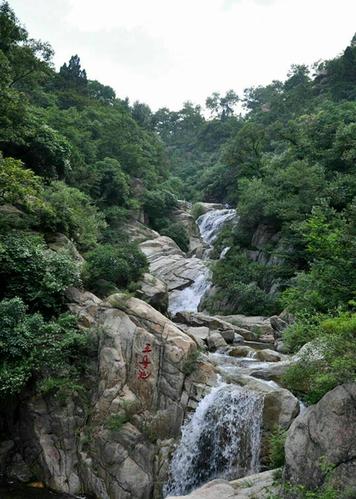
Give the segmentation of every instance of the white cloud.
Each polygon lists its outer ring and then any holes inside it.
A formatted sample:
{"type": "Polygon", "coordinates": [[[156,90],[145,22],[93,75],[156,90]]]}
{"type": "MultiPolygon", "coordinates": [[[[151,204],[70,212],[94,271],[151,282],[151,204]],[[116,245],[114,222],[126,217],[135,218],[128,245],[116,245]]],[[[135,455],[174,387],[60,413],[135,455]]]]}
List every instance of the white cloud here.
{"type": "Polygon", "coordinates": [[[240,92],[246,87],[284,78],[291,63],[311,63],[318,59],[333,57],[345,47],[352,37],[355,29],[356,0],[244,0],[100,0],[10,0],[18,15],[25,23],[32,35],[50,41],[56,50],[56,63],[61,64],[74,53],[78,53],[89,76],[114,87],[120,95],[147,102],[154,108],[165,106],[177,108],[187,99],[201,103],[215,90],[224,92],[231,87],[240,92]]]}

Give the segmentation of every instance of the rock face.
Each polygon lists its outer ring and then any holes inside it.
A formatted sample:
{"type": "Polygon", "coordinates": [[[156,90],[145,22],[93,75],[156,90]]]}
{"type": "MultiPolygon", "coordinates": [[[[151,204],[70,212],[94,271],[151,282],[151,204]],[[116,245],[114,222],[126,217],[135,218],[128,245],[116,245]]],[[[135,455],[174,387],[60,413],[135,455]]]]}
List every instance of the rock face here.
{"type": "Polygon", "coordinates": [[[294,421],[289,431],[285,446],[286,456],[285,478],[292,483],[304,485],[308,488],[318,488],[328,479],[335,486],[341,486],[342,490],[352,489],[355,494],[356,490],[356,383],[340,385],[329,392],[316,404],[310,407],[294,421]]]}
{"type": "Polygon", "coordinates": [[[168,319],[148,304],[136,298],[127,298],[120,294],[112,295],[104,303],[90,293],[82,293],[72,288],[68,293],[73,302],[69,308],[78,315],[82,327],[95,326],[98,348],[97,358],[93,357],[92,377],[88,380],[86,394],[75,393],[65,401],[51,397],[30,397],[19,406],[20,415],[18,427],[14,422],[13,432],[15,443],[8,442],[3,461],[10,475],[20,457],[24,462],[23,471],[27,467],[33,475],[53,489],[72,494],[88,493],[103,499],[148,499],[158,494],[155,485],[160,488],[162,464],[159,459],[179,433],[186,408],[195,404],[194,396],[199,396],[213,374],[213,370],[208,366],[201,365],[195,382],[185,374],[185,366],[196,349],[196,343],[168,319]]]}
{"type": "Polygon", "coordinates": [[[140,248],[147,258],[150,266],[150,273],[162,281],[166,284],[171,301],[177,299],[181,291],[190,286],[196,281],[201,279],[202,275],[207,275],[208,271],[201,259],[195,257],[187,258],[174,241],[170,238],[166,236],[161,236],[154,239],[148,240],[140,244],[140,248]]]}

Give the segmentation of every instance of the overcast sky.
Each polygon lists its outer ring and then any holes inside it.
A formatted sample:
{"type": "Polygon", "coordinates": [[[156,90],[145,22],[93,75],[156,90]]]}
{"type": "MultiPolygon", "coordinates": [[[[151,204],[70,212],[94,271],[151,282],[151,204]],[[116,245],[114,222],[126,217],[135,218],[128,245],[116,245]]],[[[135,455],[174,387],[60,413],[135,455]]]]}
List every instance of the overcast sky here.
{"type": "Polygon", "coordinates": [[[77,52],[90,79],[96,79],[113,87],[119,96],[148,103],[153,110],[165,106],[177,110],[187,100],[202,104],[213,91],[224,92],[232,87],[240,95],[244,88],[285,78],[291,64],[312,64],[315,60],[333,58],[348,45],[356,29],[356,0],[9,0],[10,4],[32,37],[51,42],[55,52],[55,63],[57,68],[77,52]]]}

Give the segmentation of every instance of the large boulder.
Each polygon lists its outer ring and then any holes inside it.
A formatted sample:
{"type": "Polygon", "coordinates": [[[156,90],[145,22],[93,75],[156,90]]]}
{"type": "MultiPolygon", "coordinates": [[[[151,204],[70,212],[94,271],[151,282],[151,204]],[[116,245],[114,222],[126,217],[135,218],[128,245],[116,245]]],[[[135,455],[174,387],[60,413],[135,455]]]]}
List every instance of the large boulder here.
{"type": "Polygon", "coordinates": [[[207,483],[198,489],[185,496],[166,497],[169,499],[181,499],[185,497],[192,499],[245,499],[249,498],[254,499],[258,498],[261,499],[272,497],[275,492],[277,492],[274,477],[275,470],[270,470],[243,478],[229,482],[221,479],[217,479],[207,483]]]}
{"type": "Polygon", "coordinates": [[[285,478],[293,484],[299,484],[313,489],[321,486],[327,479],[333,485],[345,490],[352,489],[356,494],[356,383],[340,385],[329,392],[316,404],[310,407],[294,421],[289,430],[285,446],[286,459],[285,478]]]}
{"type": "Polygon", "coordinates": [[[151,274],[145,273],[139,283],[140,288],[137,293],[141,299],[142,299],[158,310],[163,313],[167,311],[168,305],[168,294],[167,285],[163,282],[151,274]]]}
{"type": "Polygon", "coordinates": [[[112,295],[104,302],[90,293],[83,293],[71,287],[67,293],[71,310],[79,316],[83,329],[86,324],[94,327],[90,330],[98,348],[88,360],[88,370],[83,381],[86,389],[82,392],[73,391],[64,399],[49,396],[29,396],[21,402],[11,425],[13,440],[0,453],[10,475],[23,476],[27,465],[30,473],[54,490],[72,494],[90,494],[103,499],[147,499],[156,495],[164,477],[156,466],[159,450],[158,442],[178,438],[186,409],[196,406],[199,397],[203,396],[203,388],[215,381],[213,368],[203,362],[195,372],[191,363],[197,348],[195,342],[172,322],[144,301],[121,294],[112,295]],[[186,372],[189,365],[191,374],[186,372]]]}

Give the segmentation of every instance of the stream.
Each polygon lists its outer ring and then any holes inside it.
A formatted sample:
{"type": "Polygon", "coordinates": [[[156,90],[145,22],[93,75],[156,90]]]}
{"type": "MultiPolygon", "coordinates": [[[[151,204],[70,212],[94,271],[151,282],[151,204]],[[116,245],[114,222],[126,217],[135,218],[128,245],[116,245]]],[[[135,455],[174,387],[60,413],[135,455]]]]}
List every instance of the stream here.
{"type": "MultiPolygon", "coordinates": [[[[164,488],[164,496],[180,496],[188,493],[209,481],[217,478],[236,479],[258,472],[262,429],[262,417],[265,393],[281,389],[276,382],[259,378],[259,372],[268,369],[272,362],[260,362],[257,351],[273,347],[270,343],[239,341],[236,346],[243,344],[247,348],[244,356],[243,350],[240,356],[229,356],[232,346],[220,348],[216,352],[203,354],[208,362],[214,365],[218,374],[218,383],[200,401],[195,411],[187,417],[182,429],[181,438],[174,452],[170,465],[170,477],[164,488]],[[257,390],[249,389],[250,383],[258,386],[257,390]]],[[[210,210],[196,220],[200,235],[206,246],[202,259],[207,269],[213,244],[223,226],[228,222],[232,223],[237,217],[235,210],[230,209],[210,210]]],[[[192,285],[181,291],[178,300],[176,294],[170,305],[170,311],[196,312],[202,299],[211,286],[211,278],[209,270],[199,275],[192,285]]],[[[225,248],[219,258],[224,257],[229,248],[225,248]]]]}

